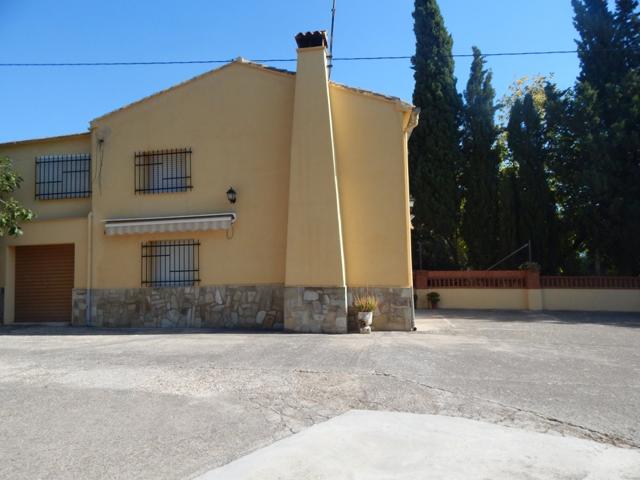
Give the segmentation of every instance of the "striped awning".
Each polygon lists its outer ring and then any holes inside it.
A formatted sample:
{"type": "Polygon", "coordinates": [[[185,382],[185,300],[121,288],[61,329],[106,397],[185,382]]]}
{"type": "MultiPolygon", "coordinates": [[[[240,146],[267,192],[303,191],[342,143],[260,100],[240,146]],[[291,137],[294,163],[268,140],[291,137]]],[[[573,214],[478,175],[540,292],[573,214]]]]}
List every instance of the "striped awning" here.
{"type": "Polygon", "coordinates": [[[184,232],[191,232],[227,229],[231,228],[236,219],[236,213],[220,213],[215,214],[180,216],[141,218],[117,219],[105,220],[105,234],[109,236],[157,233],[184,232]]]}

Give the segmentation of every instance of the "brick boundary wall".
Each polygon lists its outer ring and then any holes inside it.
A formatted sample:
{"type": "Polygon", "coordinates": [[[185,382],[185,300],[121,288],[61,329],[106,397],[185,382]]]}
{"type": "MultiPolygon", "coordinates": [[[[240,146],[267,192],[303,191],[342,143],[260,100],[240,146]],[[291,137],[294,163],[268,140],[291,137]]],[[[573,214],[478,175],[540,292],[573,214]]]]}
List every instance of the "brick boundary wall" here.
{"type": "Polygon", "coordinates": [[[558,288],[581,289],[640,289],[640,277],[618,276],[540,276],[541,288],[558,288]]]}
{"type": "Polygon", "coordinates": [[[507,270],[509,271],[414,271],[414,284],[417,308],[427,308],[426,293],[436,291],[441,295],[440,308],[554,310],[619,311],[636,312],[640,311],[640,277],[606,276],[553,276],[541,275],[536,271],[507,270]]]}
{"type": "Polygon", "coordinates": [[[454,288],[496,288],[500,289],[505,288],[517,289],[530,288],[540,288],[540,277],[538,272],[532,271],[507,270],[503,271],[414,271],[414,288],[419,289],[454,288]]]}
{"type": "Polygon", "coordinates": [[[624,276],[549,276],[541,275],[535,271],[508,270],[502,271],[428,271],[416,270],[414,274],[414,288],[419,289],[454,288],[548,288],[587,289],[640,289],[640,277],[624,276]]]}

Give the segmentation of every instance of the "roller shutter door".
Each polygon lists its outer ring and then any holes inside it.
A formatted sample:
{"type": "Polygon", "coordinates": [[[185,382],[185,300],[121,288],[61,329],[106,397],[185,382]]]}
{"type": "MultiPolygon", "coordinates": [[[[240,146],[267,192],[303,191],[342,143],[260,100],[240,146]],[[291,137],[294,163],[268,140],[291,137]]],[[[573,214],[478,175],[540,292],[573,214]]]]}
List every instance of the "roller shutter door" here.
{"type": "Polygon", "coordinates": [[[74,244],[68,245],[53,245],[16,247],[15,264],[15,322],[69,322],[71,318],[72,302],[72,292],[74,281],[74,244]]]}

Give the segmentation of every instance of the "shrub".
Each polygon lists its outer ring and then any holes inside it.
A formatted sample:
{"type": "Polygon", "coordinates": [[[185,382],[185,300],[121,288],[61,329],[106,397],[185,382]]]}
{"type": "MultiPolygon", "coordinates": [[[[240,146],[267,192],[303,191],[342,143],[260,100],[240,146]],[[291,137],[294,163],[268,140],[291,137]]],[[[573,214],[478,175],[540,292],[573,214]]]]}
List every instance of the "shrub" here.
{"type": "Polygon", "coordinates": [[[541,265],[535,262],[525,262],[518,266],[519,270],[534,271],[540,271],[541,269],[541,265]]]}
{"type": "Polygon", "coordinates": [[[366,295],[362,296],[354,296],[353,306],[357,312],[373,312],[377,309],[378,305],[378,301],[376,297],[372,295],[366,295]]]}
{"type": "Polygon", "coordinates": [[[429,292],[426,297],[430,305],[436,305],[440,300],[440,294],[437,292],[429,292]]]}

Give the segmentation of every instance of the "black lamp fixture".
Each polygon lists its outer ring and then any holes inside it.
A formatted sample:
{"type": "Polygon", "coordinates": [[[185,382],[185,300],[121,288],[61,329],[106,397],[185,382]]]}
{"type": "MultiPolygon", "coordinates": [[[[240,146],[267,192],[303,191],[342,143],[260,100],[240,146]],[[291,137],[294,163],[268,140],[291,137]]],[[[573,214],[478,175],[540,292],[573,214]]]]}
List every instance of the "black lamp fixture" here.
{"type": "Polygon", "coordinates": [[[228,200],[231,204],[235,204],[237,199],[237,194],[233,187],[230,187],[227,191],[226,193],[228,200]]]}

